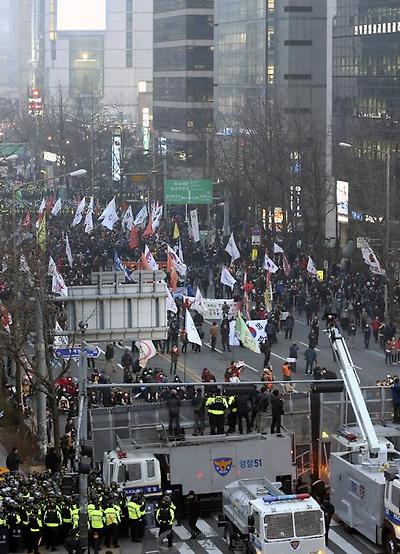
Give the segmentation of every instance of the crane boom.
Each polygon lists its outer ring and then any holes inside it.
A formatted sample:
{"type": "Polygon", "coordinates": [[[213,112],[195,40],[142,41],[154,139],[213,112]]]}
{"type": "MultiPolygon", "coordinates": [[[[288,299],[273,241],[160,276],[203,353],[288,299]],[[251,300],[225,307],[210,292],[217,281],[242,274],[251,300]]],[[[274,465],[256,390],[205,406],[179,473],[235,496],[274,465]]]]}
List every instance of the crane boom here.
{"type": "Polygon", "coordinates": [[[368,446],[369,458],[380,458],[381,463],[387,461],[387,449],[385,444],[379,440],[365,402],[360,385],[360,381],[347,345],[339,330],[335,326],[329,330],[329,336],[334,354],[337,360],[342,377],[354,412],[363,437],[368,446]]]}

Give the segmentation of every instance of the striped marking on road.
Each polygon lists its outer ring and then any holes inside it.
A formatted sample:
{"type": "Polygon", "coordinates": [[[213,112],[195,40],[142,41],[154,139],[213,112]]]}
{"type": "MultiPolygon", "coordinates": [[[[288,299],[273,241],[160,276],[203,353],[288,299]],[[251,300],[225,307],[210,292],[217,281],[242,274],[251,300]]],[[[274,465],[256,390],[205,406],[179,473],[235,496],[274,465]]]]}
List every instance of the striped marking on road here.
{"type": "MultiPolygon", "coordinates": [[[[309,345],[308,344],[301,341],[298,341],[299,343],[307,347],[308,349],[309,345]]],[[[317,352],[320,352],[320,349],[315,348],[316,353],[317,352]]]]}
{"type": "Polygon", "coordinates": [[[360,550],[356,548],[334,530],[333,529],[329,531],[329,541],[332,541],[333,544],[337,546],[341,549],[347,554],[360,554],[360,550]]]}
{"type": "Polygon", "coordinates": [[[182,525],[175,525],[173,528],[173,530],[182,541],[183,541],[187,540],[191,538],[191,535],[186,528],[182,525]]]}
{"type": "Polygon", "coordinates": [[[205,520],[201,519],[200,518],[197,522],[197,527],[205,537],[214,537],[218,535],[214,530],[205,520]]]}
{"type": "Polygon", "coordinates": [[[180,554],[195,554],[195,553],[190,546],[186,543],[182,543],[181,545],[177,546],[175,546],[177,550],[180,554]]]}

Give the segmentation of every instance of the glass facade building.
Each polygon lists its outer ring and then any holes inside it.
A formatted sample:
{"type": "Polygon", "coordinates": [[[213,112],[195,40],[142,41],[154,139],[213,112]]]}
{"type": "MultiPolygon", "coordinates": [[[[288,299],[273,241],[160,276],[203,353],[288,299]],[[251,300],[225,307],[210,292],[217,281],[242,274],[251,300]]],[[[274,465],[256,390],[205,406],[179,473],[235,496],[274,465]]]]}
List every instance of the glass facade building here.
{"type": "Polygon", "coordinates": [[[154,37],[153,74],[154,92],[153,96],[154,126],[158,133],[174,144],[174,148],[185,152],[186,159],[193,159],[198,149],[199,135],[205,132],[211,127],[213,120],[214,23],[214,0],[154,0],[154,37]]]}

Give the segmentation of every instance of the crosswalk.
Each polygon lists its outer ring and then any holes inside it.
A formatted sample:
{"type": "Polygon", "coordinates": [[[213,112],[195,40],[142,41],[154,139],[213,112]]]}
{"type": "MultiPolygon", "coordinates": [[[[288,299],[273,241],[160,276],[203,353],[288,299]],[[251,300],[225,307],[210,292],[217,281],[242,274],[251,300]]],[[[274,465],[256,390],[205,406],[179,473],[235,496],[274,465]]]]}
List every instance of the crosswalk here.
{"type": "MultiPolygon", "coordinates": [[[[223,529],[219,528],[217,524],[217,515],[209,515],[198,520],[197,526],[201,533],[197,539],[191,539],[190,531],[186,521],[183,521],[181,525],[174,525],[173,530],[173,548],[170,550],[160,548],[157,541],[158,535],[158,529],[152,529],[147,532],[145,541],[141,546],[141,554],[155,554],[163,552],[170,554],[227,554],[230,552],[223,537],[223,529]]],[[[326,549],[326,554],[380,554],[383,552],[381,548],[375,545],[357,533],[349,533],[345,528],[335,521],[332,521],[329,536],[329,543],[326,549]]]]}

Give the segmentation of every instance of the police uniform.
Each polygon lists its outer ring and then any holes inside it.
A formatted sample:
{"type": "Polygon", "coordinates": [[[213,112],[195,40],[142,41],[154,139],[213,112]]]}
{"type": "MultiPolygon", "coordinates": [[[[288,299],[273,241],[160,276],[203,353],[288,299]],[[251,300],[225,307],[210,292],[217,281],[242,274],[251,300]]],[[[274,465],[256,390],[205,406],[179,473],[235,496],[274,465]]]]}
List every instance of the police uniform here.
{"type": "Polygon", "coordinates": [[[210,430],[211,435],[219,434],[223,434],[224,432],[225,414],[228,408],[228,404],[226,398],[220,394],[217,393],[207,399],[205,404],[209,418],[210,430]]]}
{"type": "Polygon", "coordinates": [[[171,548],[172,547],[173,537],[172,529],[175,516],[175,513],[171,503],[163,499],[162,499],[158,508],[156,511],[156,521],[159,526],[159,535],[158,540],[160,545],[162,546],[163,541],[166,537],[168,540],[168,547],[171,548]]]}
{"type": "Polygon", "coordinates": [[[138,541],[140,538],[139,534],[140,528],[140,506],[135,502],[135,497],[131,497],[129,501],[126,504],[128,512],[131,540],[134,541],[138,541]]]}
{"type": "Polygon", "coordinates": [[[141,494],[139,494],[136,501],[139,507],[139,516],[140,514],[139,523],[139,538],[143,538],[145,533],[146,521],[146,504],[144,496],[141,494]]]}
{"type": "Polygon", "coordinates": [[[51,503],[45,512],[44,511],[43,521],[45,529],[45,540],[47,549],[51,548],[51,551],[55,551],[62,522],[61,514],[59,508],[55,504],[51,503]]]}
{"type": "Polygon", "coordinates": [[[108,502],[104,511],[105,533],[105,546],[108,548],[111,544],[111,540],[112,540],[114,548],[118,548],[118,527],[120,522],[120,518],[119,511],[111,502],[108,502]]]}
{"type": "Polygon", "coordinates": [[[227,401],[229,410],[227,419],[229,427],[228,428],[228,433],[234,433],[236,429],[237,419],[237,412],[238,412],[237,408],[236,397],[235,395],[232,395],[228,397],[227,401]]]}
{"type": "Polygon", "coordinates": [[[41,519],[38,510],[36,512],[32,512],[29,517],[28,542],[27,546],[28,548],[28,552],[33,552],[34,554],[38,554],[39,550],[39,546],[42,535],[42,530],[43,524],[41,519]]]}
{"type": "Polygon", "coordinates": [[[4,513],[5,512],[0,511],[0,554],[8,554],[9,552],[9,530],[7,524],[6,517],[4,513]]]}
{"type": "Polygon", "coordinates": [[[104,522],[103,517],[104,516],[103,511],[101,508],[96,507],[90,510],[90,516],[88,512],[89,527],[90,526],[92,545],[97,545],[99,549],[100,547],[103,535],[104,526],[104,522]]]}

